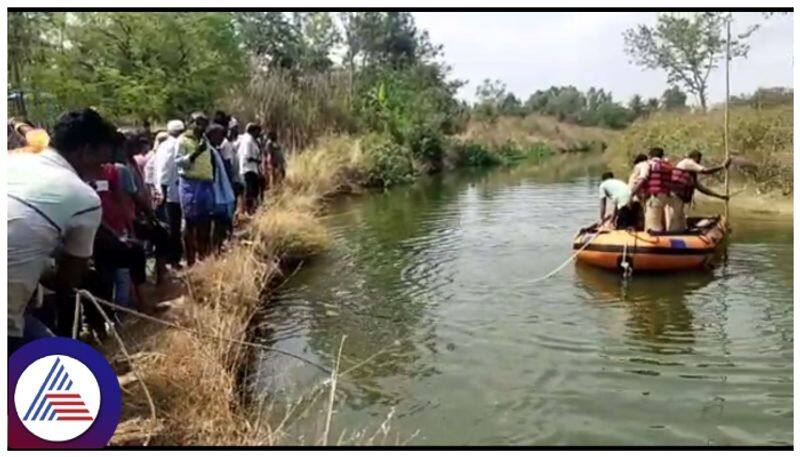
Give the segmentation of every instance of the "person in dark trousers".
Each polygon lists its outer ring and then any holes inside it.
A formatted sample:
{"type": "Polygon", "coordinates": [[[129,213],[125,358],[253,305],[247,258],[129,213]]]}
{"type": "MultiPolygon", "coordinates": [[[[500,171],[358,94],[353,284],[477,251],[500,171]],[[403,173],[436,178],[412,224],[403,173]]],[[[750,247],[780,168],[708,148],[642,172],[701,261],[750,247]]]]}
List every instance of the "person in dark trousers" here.
{"type": "Polygon", "coordinates": [[[206,131],[206,138],[212,155],[214,178],[213,182],[214,196],[214,209],[212,219],[213,224],[212,237],[212,245],[217,253],[221,252],[224,241],[232,230],[233,217],[236,200],[228,171],[220,149],[224,141],[227,141],[225,137],[226,129],[220,124],[212,123],[206,131]]]}
{"type": "Polygon", "coordinates": [[[614,178],[613,172],[605,172],[601,178],[602,181],[599,187],[600,205],[600,222],[612,228],[622,229],[631,228],[636,225],[636,220],[630,208],[631,196],[631,189],[625,182],[614,178]],[[608,203],[612,203],[612,209],[609,215],[608,211],[608,203]]]}
{"type": "Polygon", "coordinates": [[[179,176],[175,159],[178,147],[178,139],[185,128],[184,123],[179,120],[170,120],[167,125],[167,138],[162,141],[156,150],[154,159],[154,174],[153,181],[160,194],[158,199],[161,203],[157,209],[157,213],[160,219],[168,224],[169,232],[169,247],[167,255],[167,262],[177,269],[181,268],[181,260],[183,255],[182,240],[182,214],[179,195],[179,176]]]}
{"type": "Polygon", "coordinates": [[[244,201],[246,213],[253,214],[255,211],[261,187],[259,177],[259,171],[261,159],[261,151],[257,139],[261,133],[261,128],[258,124],[250,123],[246,125],[245,133],[238,139],[238,147],[237,154],[239,161],[239,171],[245,184],[245,196],[244,201]]]}

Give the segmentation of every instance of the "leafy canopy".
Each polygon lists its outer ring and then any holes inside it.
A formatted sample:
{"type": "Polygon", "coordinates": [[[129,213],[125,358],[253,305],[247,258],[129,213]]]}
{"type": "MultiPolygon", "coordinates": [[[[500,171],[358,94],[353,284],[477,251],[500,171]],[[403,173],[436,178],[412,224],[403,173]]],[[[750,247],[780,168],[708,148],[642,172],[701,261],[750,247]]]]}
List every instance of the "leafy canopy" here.
{"type": "MultiPolygon", "coordinates": [[[[732,19],[730,13],[705,12],[701,13],[668,13],[659,15],[655,26],[640,24],[624,32],[625,52],[632,58],[634,63],[649,69],[660,69],[666,71],[668,83],[681,86],[697,98],[703,110],[707,108],[707,81],[712,69],[716,68],[726,52],[726,22],[732,19]]],[[[746,40],[759,26],[752,26],[744,32],[732,37],[730,45],[732,58],[748,55],[749,47],[746,40]]]]}

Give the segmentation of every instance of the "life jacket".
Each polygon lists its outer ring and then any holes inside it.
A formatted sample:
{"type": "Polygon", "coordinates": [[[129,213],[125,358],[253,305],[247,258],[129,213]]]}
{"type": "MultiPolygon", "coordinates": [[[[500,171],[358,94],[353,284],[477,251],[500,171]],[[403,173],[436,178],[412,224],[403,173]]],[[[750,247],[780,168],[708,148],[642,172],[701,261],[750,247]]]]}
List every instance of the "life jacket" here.
{"type": "Polygon", "coordinates": [[[671,191],[685,203],[691,203],[695,187],[695,180],[696,178],[695,173],[675,167],[674,166],[671,176],[671,191]]]}
{"type": "Polygon", "coordinates": [[[662,159],[655,158],[649,160],[649,174],[644,189],[645,187],[644,194],[648,196],[670,193],[671,189],[672,173],[674,168],[672,164],[662,159]]]}

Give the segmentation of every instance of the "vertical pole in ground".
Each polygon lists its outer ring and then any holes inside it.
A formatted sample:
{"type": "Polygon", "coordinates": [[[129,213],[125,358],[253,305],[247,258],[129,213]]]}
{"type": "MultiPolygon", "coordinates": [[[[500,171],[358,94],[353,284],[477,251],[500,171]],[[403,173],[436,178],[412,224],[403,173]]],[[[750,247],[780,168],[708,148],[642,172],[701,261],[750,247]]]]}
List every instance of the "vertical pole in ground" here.
{"type": "MultiPolygon", "coordinates": [[[[726,93],[724,117],[724,136],[725,158],[726,162],[729,158],[729,105],[730,83],[729,77],[730,69],[729,70],[730,63],[731,17],[729,16],[727,20],[726,57],[726,93]]],[[[730,196],[730,191],[729,168],[726,168],[724,180],[725,186],[725,195],[730,196]]],[[[727,222],[729,219],[729,200],[725,200],[725,216],[727,222]]]]}

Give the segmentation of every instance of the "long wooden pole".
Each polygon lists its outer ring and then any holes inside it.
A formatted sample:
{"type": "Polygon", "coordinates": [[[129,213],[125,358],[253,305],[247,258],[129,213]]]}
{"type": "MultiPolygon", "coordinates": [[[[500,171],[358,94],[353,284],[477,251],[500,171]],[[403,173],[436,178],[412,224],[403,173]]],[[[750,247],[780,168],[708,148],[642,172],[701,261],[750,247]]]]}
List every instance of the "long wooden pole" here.
{"type": "MultiPolygon", "coordinates": [[[[727,24],[726,55],[726,96],[724,116],[724,136],[725,158],[726,162],[729,158],[730,153],[729,146],[729,108],[730,86],[730,80],[729,76],[730,72],[730,41],[731,19],[728,17],[727,24]]],[[[725,195],[729,196],[730,194],[729,168],[726,167],[724,180],[725,186],[725,195]]],[[[725,200],[725,214],[726,220],[729,220],[729,200],[725,200]]]]}

